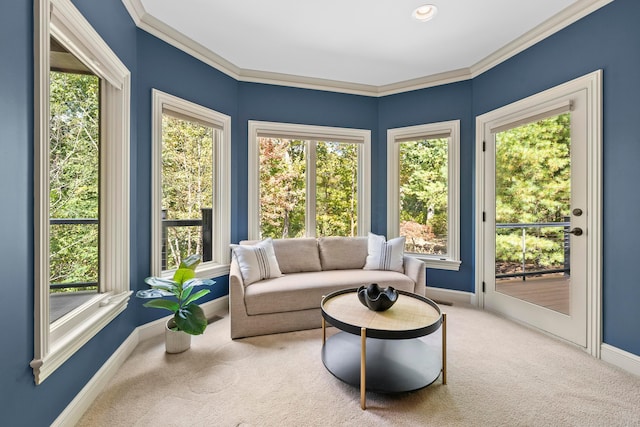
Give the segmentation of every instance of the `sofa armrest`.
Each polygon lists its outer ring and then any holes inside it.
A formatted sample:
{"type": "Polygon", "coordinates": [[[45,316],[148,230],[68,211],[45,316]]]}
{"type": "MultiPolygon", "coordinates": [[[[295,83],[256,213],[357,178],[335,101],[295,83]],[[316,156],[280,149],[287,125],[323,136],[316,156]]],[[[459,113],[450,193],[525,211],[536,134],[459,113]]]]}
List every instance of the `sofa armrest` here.
{"type": "Polygon", "coordinates": [[[238,263],[236,262],[235,258],[233,258],[230,265],[229,280],[229,294],[230,312],[242,311],[246,313],[246,308],[244,300],[245,287],[238,263]]]}
{"type": "Polygon", "coordinates": [[[403,259],[404,267],[404,274],[413,280],[415,284],[414,293],[424,296],[426,295],[426,265],[422,260],[409,256],[404,255],[403,259]]]}

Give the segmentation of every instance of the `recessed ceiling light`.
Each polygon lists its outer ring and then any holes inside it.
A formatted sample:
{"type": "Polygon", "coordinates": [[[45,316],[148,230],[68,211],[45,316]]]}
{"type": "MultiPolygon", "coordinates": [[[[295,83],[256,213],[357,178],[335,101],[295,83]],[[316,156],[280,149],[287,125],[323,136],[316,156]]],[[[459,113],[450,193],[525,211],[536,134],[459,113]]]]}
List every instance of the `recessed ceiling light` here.
{"type": "Polygon", "coordinates": [[[414,10],[412,15],[415,19],[419,21],[424,22],[431,20],[436,14],[438,9],[435,5],[426,4],[419,7],[414,10]]]}

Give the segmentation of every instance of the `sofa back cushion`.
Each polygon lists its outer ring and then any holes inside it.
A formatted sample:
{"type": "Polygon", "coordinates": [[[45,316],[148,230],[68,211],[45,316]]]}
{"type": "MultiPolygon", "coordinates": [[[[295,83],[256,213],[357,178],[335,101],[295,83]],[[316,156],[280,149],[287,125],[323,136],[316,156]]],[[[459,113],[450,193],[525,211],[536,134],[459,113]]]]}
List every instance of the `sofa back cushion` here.
{"type": "Polygon", "coordinates": [[[321,271],[321,266],[317,243],[315,238],[293,238],[289,239],[274,239],[273,244],[276,257],[282,273],[285,274],[303,272],[310,272],[321,271]]]}
{"type": "Polygon", "coordinates": [[[363,269],[368,254],[367,245],[368,240],[367,237],[320,237],[318,243],[322,270],[332,270],[363,269]]]}

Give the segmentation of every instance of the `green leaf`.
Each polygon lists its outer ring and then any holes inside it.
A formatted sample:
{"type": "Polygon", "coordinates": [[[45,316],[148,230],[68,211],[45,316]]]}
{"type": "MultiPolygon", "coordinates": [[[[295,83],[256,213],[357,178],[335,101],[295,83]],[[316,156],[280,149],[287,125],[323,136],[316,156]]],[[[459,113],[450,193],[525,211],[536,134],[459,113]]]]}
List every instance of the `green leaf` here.
{"type": "Polygon", "coordinates": [[[155,288],[160,289],[171,291],[173,292],[175,290],[177,283],[171,280],[157,277],[147,277],[144,282],[155,288]]]}
{"type": "Polygon", "coordinates": [[[210,293],[210,290],[208,289],[204,289],[202,290],[201,290],[192,295],[190,298],[185,301],[184,305],[187,305],[206,295],[210,293]]]}
{"type": "MultiPolygon", "coordinates": [[[[180,300],[184,301],[185,300],[187,299],[193,290],[193,287],[183,287],[183,290],[180,296],[180,300]]],[[[182,304],[184,306],[188,304],[185,302],[182,304]]]]}
{"type": "Polygon", "coordinates": [[[199,335],[203,333],[207,325],[207,320],[203,310],[196,303],[192,303],[180,310],[174,317],[177,327],[181,330],[192,335],[199,335]]]}
{"type": "Polygon", "coordinates": [[[180,264],[179,269],[186,269],[195,270],[195,269],[199,263],[200,263],[201,259],[200,255],[196,254],[193,254],[183,259],[180,264]]]}
{"type": "Polygon", "coordinates": [[[174,301],[163,299],[155,299],[157,300],[152,300],[142,305],[145,307],[165,309],[175,313],[181,309],[178,303],[174,301]]]}
{"type": "Polygon", "coordinates": [[[180,268],[175,271],[173,278],[174,281],[179,284],[182,284],[187,281],[194,278],[196,273],[192,270],[188,268],[180,268]]]}
{"type": "Polygon", "coordinates": [[[214,281],[210,279],[203,279],[195,278],[187,281],[183,283],[183,288],[187,288],[197,286],[211,286],[215,284],[215,281],[214,281]]]}

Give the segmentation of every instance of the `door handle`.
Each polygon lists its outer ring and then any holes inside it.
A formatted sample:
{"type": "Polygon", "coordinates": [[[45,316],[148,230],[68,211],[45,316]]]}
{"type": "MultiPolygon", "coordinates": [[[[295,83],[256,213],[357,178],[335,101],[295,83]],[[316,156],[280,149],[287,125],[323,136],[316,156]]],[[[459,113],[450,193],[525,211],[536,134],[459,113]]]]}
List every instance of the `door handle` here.
{"type": "Polygon", "coordinates": [[[567,233],[572,234],[576,236],[580,236],[583,234],[583,230],[581,228],[577,227],[569,231],[565,231],[565,233],[567,233]]]}

